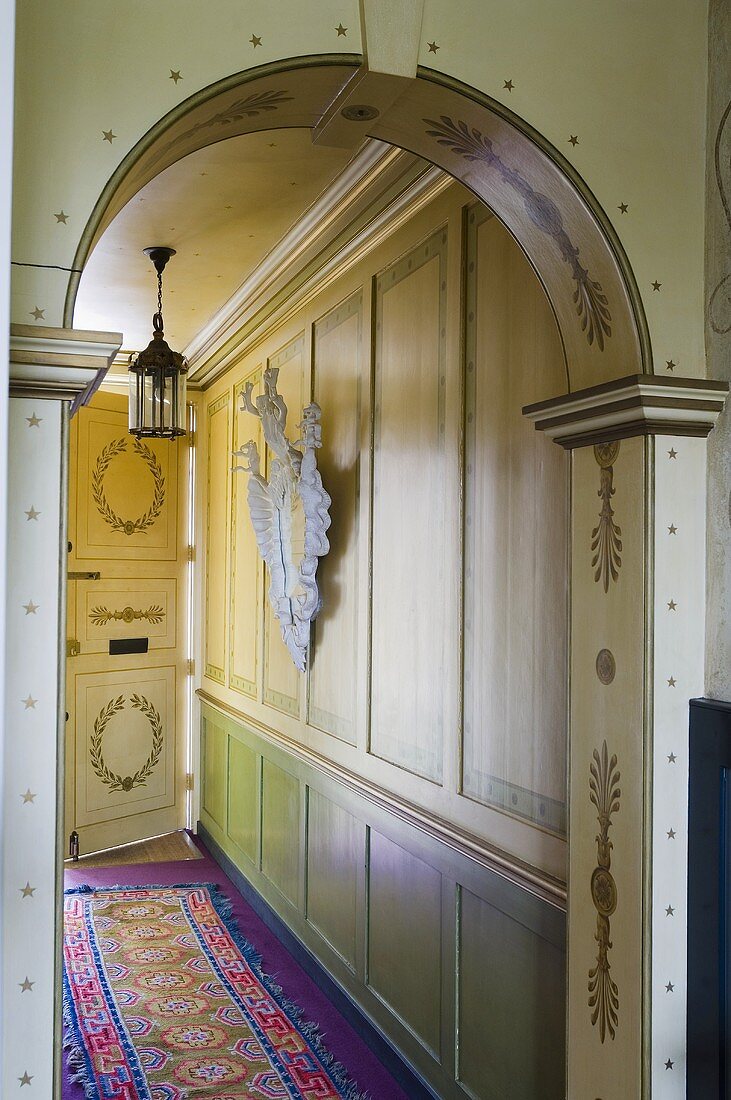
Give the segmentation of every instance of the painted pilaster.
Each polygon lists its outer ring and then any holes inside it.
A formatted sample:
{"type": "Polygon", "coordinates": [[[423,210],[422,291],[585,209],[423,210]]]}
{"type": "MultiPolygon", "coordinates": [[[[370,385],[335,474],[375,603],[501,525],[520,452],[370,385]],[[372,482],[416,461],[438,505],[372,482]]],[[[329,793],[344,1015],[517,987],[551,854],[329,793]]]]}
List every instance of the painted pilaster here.
{"type": "Polygon", "coordinates": [[[38,1043],[39,1036],[58,1036],[56,973],[58,852],[56,833],[59,710],[62,704],[58,654],[61,616],[59,574],[65,521],[62,490],[67,407],[56,400],[15,399],[10,401],[9,440],[7,652],[6,665],[4,810],[3,815],[3,883],[4,943],[2,976],[4,1039],[2,1095],[10,1097],[29,1084],[39,1096],[53,1096],[54,1054],[52,1043],[38,1043]]]}
{"type": "Polygon", "coordinates": [[[627,1096],[673,1100],[685,1097],[688,701],[702,692],[705,603],[705,484],[706,438],[723,407],[727,386],[719,382],[634,376],[523,410],[559,443],[572,450],[571,665],[569,768],[568,996],[567,1067],[569,1100],[625,1100],[627,1096]]]}
{"type": "Polygon", "coordinates": [[[67,431],[70,408],[90,397],[122,340],[116,334],[76,333],[56,330],[28,333],[22,328],[11,331],[10,400],[8,450],[6,655],[4,671],[4,773],[2,779],[2,1068],[0,1094],[11,1097],[27,1086],[36,1095],[50,1098],[60,1095],[60,931],[63,852],[58,824],[62,813],[65,654],[66,512],[67,431]]]}
{"type": "Polygon", "coordinates": [[[704,645],[706,500],[704,490],[706,471],[706,440],[659,436],[654,439],[653,474],[654,491],[653,560],[654,565],[653,632],[649,641],[653,670],[652,721],[654,749],[652,763],[652,879],[651,1068],[652,1096],[670,1100],[685,1100],[687,888],[688,764],[688,699],[703,695],[704,645]]]}

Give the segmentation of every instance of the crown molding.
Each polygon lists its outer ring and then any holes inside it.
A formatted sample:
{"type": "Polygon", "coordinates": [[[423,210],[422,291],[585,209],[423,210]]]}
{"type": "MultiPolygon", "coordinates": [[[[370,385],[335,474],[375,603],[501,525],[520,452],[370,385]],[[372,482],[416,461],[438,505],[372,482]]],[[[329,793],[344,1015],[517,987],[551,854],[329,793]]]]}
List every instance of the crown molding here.
{"type": "Polygon", "coordinates": [[[10,329],[10,396],[15,397],[33,397],[73,401],[73,410],[87,403],[101,383],[122,342],[122,335],[118,333],[13,324],[10,329]]]}
{"type": "Polygon", "coordinates": [[[338,177],[261,262],[183,351],[190,364],[188,378],[193,387],[207,388],[238,358],[275,326],[280,324],[371,250],[413,213],[452,183],[450,177],[412,154],[370,140],[338,177]]]}
{"type": "Polygon", "coordinates": [[[640,435],[668,435],[705,437],[710,433],[724,406],[729,387],[728,382],[701,378],[662,377],[653,375],[633,375],[524,407],[522,413],[558,444],[568,449],[640,435]]]}

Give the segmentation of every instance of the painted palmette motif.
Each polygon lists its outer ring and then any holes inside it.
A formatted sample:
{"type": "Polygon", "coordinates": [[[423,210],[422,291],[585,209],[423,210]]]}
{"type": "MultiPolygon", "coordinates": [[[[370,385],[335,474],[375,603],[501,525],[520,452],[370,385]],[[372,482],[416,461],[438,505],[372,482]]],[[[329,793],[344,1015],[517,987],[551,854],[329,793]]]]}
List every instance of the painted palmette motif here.
{"type": "Polygon", "coordinates": [[[595,748],[590,769],[590,799],[596,808],[599,831],[597,838],[597,864],[591,876],[591,895],[597,914],[595,938],[598,946],[596,965],[589,970],[588,978],[589,1004],[592,1025],[599,1025],[600,1042],[604,1043],[607,1033],[614,1040],[618,1023],[619,1001],[619,989],[610,972],[609,952],[612,947],[610,920],[617,907],[617,887],[610,870],[612,843],[608,838],[613,814],[619,811],[621,791],[619,785],[620,777],[616,755],[609,756],[606,740],[602,744],[601,755],[595,748]]]}
{"type": "Polygon", "coordinates": [[[601,582],[605,592],[608,592],[610,581],[617,582],[622,561],[621,554],[622,548],[621,529],[614,521],[614,511],[611,505],[611,500],[615,492],[613,484],[613,464],[616,460],[620,446],[619,440],[608,443],[596,445],[594,449],[595,458],[600,468],[600,487],[597,494],[602,502],[598,525],[591,532],[591,549],[593,553],[591,564],[595,571],[594,578],[596,582],[601,582]]]}
{"type": "Polygon", "coordinates": [[[260,554],[268,566],[270,579],[269,599],[280,626],[284,642],[298,671],[305,671],[311,623],[322,606],[316,579],[318,559],[328,553],[329,543],[325,533],[330,525],[329,507],[332,501],[325,490],[316,463],[316,449],[322,445],[321,409],[314,401],[304,409],[300,428],[301,438],[293,445],[285,435],[287,406],[277,391],[278,368],[267,367],[263,374],[264,393],[252,401],[253,383],[248,382],[241,396],[241,409],[261,419],[264,437],[271,454],[268,465],[269,481],[261,474],[261,460],[256,444],[251,440],[234,454],[246,462],[234,470],[248,473],[248,504],[260,554]]]}

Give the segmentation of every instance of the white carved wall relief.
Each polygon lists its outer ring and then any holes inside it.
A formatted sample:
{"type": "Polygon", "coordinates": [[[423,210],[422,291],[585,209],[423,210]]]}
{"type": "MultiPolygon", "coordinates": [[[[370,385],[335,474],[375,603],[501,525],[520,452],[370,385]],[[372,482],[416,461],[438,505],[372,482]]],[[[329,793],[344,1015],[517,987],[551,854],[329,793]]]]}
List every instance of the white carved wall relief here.
{"type": "Polygon", "coordinates": [[[326,531],[330,525],[329,507],[332,500],[325,490],[316,464],[316,449],[322,445],[319,404],[313,402],[302,411],[301,438],[292,444],[285,434],[288,407],[277,391],[278,368],[267,367],[263,374],[264,393],[252,401],[253,384],[248,381],[241,396],[241,411],[246,411],[260,418],[265,441],[273,456],[269,459],[268,480],[261,474],[261,457],[254,442],[250,441],[234,453],[246,463],[233,469],[248,473],[248,505],[259,551],[268,567],[270,576],[269,599],[280,624],[283,639],[297,668],[305,671],[311,622],[323,606],[316,580],[318,558],[327,554],[329,547],[326,531]]]}

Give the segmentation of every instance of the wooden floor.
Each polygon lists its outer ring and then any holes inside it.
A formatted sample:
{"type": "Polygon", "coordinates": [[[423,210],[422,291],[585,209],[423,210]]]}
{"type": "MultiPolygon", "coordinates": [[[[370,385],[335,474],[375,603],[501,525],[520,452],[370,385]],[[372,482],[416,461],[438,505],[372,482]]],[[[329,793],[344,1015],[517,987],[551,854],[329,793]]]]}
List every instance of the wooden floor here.
{"type": "Polygon", "coordinates": [[[199,859],[203,858],[185,831],[181,830],[147,840],[80,857],[76,864],[69,860],[65,861],[66,866],[83,867],[99,867],[130,864],[151,863],[199,859]]]}

